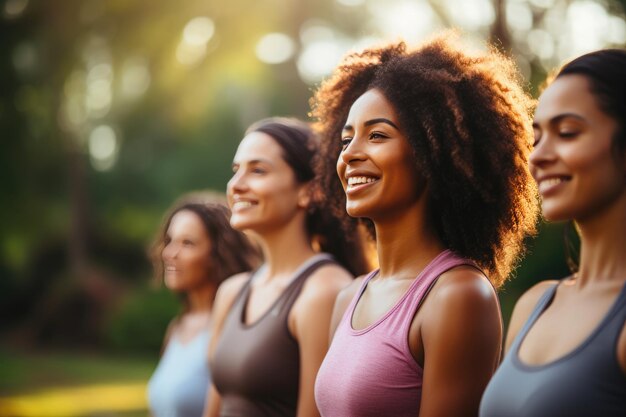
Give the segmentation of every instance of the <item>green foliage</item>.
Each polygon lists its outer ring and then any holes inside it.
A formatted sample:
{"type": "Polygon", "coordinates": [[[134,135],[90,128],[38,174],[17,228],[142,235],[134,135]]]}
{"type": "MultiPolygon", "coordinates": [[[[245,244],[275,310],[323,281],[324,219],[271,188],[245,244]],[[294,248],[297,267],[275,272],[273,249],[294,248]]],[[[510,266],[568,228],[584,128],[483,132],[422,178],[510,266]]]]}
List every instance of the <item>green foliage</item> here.
{"type": "Polygon", "coordinates": [[[157,290],[146,288],[140,288],[128,295],[117,309],[112,311],[105,329],[105,345],[111,349],[121,351],[150,352],[154,353],[160,351],[167,326],[180,310],[180,303],[172,293],[164,288],[157,290]]]}

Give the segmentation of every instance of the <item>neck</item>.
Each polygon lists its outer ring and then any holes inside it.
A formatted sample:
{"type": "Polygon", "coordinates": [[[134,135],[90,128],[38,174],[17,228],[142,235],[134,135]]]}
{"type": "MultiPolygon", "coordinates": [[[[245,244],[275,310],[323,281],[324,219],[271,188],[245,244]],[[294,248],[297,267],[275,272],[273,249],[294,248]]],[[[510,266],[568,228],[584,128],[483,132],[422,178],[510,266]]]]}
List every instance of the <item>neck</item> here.
{"type": "Polygon", "coordinates": [[[217,290],[217,286],[212,282],[207,282],[206,284],[195,288],[186,293],[189,310],[188,313],[204,313],[202,312],[210,313],[217,290]]]}
{"type": "Polygon", "coordinates": [[[258,235],[264,256],[266,270],[264,275],[269,279],[281,276],[289,276],[304,262],[315,254],[305,227],[305,222],[304,215],[275,230],[265,232],[258,235]]]}
{"type": "Polygon", "coordinates": [[[425,211],[425,204],[421,203],[414,207],[401,213],[397,213],[382,220],[375,220],[377,251],[381,278],[390,277],[404,278],[418,275],[430,261],[446,248],[429,225],[425,211]]]}
{"type": "Polygon", "coordinates": [[[578,285],[583,286],[590,282],[609,281],[626,281],[626,191],[618,201],[610,206],[603,212],[588,219],[576,221],[580,231],[581,243],[580,264],[577,276],[578,285]]]}

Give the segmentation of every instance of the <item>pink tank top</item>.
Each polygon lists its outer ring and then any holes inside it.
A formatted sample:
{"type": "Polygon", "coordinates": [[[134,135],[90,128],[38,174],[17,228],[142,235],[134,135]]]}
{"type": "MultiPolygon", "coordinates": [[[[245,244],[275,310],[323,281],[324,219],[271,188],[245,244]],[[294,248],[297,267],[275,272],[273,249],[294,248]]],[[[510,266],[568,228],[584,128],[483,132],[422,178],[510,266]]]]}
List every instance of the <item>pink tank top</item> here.
{"type": "Polygon", "coordinates": [[[382,317],[366,328],[359,330],[353,329],[351,322],[354,310],[370,279],[378,272],[374,270],[364,281],[361,287],[351,302],[338,326],[331,345],[318,373],[315,385],[315,396],[318,408],[323,417],[372,417],[389,416],[400,417],[407,416],[414,417],[419,414],[422,385],[423,369],[416,363],[409,349],[408,334],[411,323],[423,299],[438,277],[446,271],[460,265],[475,265],[470,261],[459,257],[449,250],[445,250],[432,260],[417,277],[397,303],[382,317]]]}

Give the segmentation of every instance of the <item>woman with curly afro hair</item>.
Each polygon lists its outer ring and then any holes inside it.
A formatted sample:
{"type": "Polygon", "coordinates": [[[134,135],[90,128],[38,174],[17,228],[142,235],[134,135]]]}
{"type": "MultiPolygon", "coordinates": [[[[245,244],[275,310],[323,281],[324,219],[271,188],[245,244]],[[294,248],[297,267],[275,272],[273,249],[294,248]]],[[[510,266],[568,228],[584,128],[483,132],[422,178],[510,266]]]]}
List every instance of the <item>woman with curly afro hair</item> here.
{"type": "Polygon", "coordinates": [[[338,211],[345,209],[352,218],[370,220],[376,241],[379,268],[342,291],[337,298],[331,329],[332,343],[316,380],[316,400],[322,415],[335,417],[360,416],[476,416],[483,391],[500,360],[502,334],[502,321],[495,289],[503,283],[521,254],[524,236],[534,233],[538,213],[535,187],[527,166],[532,140],[530,113],[533,102],[521,89],[514,63],[492,48],[482,52],[469,52],[454,33],[445,33],[413,50],[401,42],[349,54],[312,97],[313,113],[324,141],[320,171],[324,178],[325,193],[338,211]]]}

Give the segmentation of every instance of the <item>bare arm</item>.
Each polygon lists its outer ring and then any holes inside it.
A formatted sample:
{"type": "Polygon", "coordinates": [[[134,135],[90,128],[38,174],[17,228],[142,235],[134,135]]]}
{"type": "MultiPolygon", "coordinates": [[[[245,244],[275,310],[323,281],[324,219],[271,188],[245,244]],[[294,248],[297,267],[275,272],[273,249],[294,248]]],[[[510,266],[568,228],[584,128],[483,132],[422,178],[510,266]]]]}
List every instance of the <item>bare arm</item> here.
{"type": "Polygon", "coordinates": [[[541,297],[550,286],[554,285],[559,281],[553,280],[549,281],[543,281],[537,284],[524,293],[516,303],[513,311],[507,333],[505,345],[505,352],[508,353],[512,343],[519,332],[528,319],[534,308],[541,297]]]}
{"type": "Polygon", "coordinates": [[[352,278],[348,272],[339,267],[333,265],[320,268],[307,281],[290,314],[290,328],[299,345],[300,353],[300,375],[297,412],[297,417],[318,417],[319,413],[314,398],[314,390],[315,378],[328,349],[329,341],[329,326],[336,297],[340,290],[350,283],[352,278]]]}
{"type": "Polygon", "coordinates": [[[502,322],[496,292],[486,278],[477,270],[467,267],[459,267],[442,275],[426,300],[423,310],[420,314],[421,332],[412,332],[421,334],[424,358],[424,368],[422,398],[419,417],[477,416],[481,397],[488,382],[495,370],[500,359],[502,336],[502,322]]]}
{"type": "MultiPolygon", "coordinates": [[[[208,353],[209,361],[211,361],[226,317],[233,304],[236,297],[250,275],[246,272],[231,277],[222,283],[219,288],[217,293],[213,310],[213,319],[212,334],[208,353]]],[[[219,393],[213,384],[211,384],[207,393],[207,403],[202,417],[218,417],[221,404],[221,399],[219,393]]]]}

